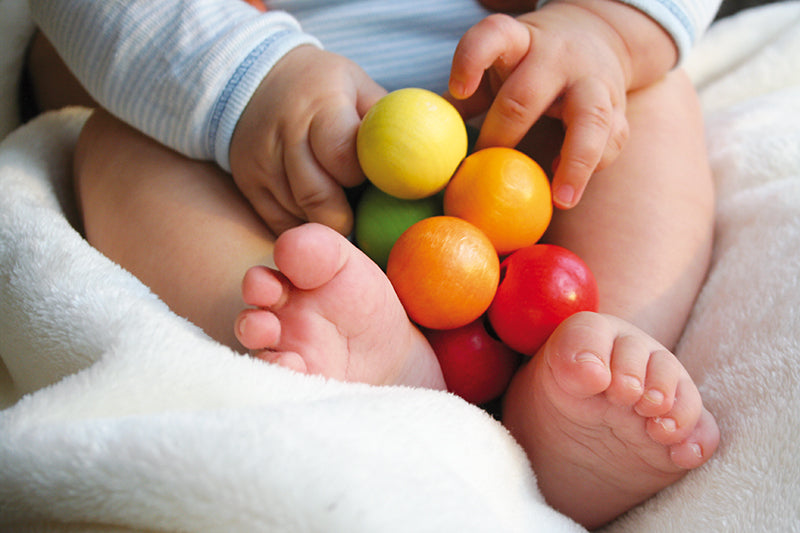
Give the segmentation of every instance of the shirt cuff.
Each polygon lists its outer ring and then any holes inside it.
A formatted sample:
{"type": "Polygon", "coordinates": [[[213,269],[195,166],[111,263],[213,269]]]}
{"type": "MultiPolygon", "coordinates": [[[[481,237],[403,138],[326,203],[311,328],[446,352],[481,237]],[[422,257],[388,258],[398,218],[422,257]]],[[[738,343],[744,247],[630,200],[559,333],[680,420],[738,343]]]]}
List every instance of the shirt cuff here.
{"type": "Polygon", "coordinates": [[[660,0],[616,0],[641,11],[657,22],[671,37],[676,46],[678,53],[678,65],[684,59],[690,50],[697,36],[697,29],[690,17],[673,2],[660,0]]]}
{"type": "MultiPolygon", "coordinates": [[[[614,0],[638,9],[656,21],[670,36],[677,47],[679,64],[686,57],[700,31],[695,22],[681,7],[678,3],[668,0],[614,0]]],[[[538,0],[537,8],[549,3],[550,0],[538,0]]]]}
{"type": "Polygon", "coordinates": [[[213,108],[208,128],[207,143],[208,153],[212,154],[218,165],[230,172],[230,163],[229,156],[231,139],[236,126],[246,106],[263,79],[277,62],[288,52],[301,45],[312,45],[322,48],[321,44],[316,38],[301,31],[296,20],[284,12],[269,12],[261,16],[271,18],[271,32],[266,36],[258,40],[256,45],[233,72],[213,108]]]}

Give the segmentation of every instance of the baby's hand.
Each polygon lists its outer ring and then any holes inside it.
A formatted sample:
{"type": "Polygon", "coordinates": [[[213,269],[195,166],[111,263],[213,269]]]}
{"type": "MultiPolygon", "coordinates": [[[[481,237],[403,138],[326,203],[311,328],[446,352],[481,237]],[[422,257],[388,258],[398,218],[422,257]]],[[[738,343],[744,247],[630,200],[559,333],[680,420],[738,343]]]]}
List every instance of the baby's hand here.
{"type": "Polygon", "coordinates": [[[514,18],[504,15],[491,15],[470,29],[461,39],[454,56],[449,87],[450,93],[461,102],[455,103],[466,116],[487,112],[477,144],[478,148],[495,145],[515,146],[543,113],[560,119],[565,127],[565,137],[553,182],[554,203],[559,207],[569,208],[577,204],[593,172],[615,160],[627,140],[628,126],[625,114],[627,90],[631,87],[631,64],[625,41],[612,25],[591,10],[573,3],[556,1],[546,5],[541,10],[514,18]]]}
{"type": "Polygon", "coordinates": [[[249,102],[234,132],[230,150],[230,162],[234,181],[275,235],[307,221],[325,224],[344,234],[351,232],[353,216],[342,188],[357,185],[365,180],[357,160],[355,143],[358,127],[364,114],[385,92],[356,65],[343,57],[311,46],[302,46],[293,50],[280,60],[263,81],[249,102]]]}

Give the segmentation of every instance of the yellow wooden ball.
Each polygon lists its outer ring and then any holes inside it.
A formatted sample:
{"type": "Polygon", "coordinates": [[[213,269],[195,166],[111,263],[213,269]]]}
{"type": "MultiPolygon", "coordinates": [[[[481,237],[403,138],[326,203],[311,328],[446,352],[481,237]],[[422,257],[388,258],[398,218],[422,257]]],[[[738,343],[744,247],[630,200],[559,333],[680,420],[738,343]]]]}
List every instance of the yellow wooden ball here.
{"type": "Polygon", "coordinates": [[[467,133],[464,121],[453,105],[436,93],[419,88],[405,88],[389,93],[375,104],[368,112],[361,123],[357,137],[357,151],[360,164],[365,175],[376,187],[393,196],[404,199],[418,199],[433,195],[445,187],[467,152],[467,133]]]}

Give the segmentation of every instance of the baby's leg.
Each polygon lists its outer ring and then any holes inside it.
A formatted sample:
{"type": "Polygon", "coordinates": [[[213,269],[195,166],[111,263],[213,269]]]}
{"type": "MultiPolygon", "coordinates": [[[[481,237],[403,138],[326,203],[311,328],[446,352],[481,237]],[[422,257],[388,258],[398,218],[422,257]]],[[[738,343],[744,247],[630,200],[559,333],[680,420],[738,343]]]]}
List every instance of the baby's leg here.
{"type": "Polygon", "coordinates": [[[549,504],[589,528],[599,527],[679,479],[690,469],[700,466],[715,452],[719,439],[719,430],[711,414],[704,409],[698,390],[682,365],[669,351],[651,337],[623,320],[607,315],[580,312],[562,323],[535,357],[516,374],[506,394],[503,421],[526,451],[536,473],[539,486],[549,504]]]}
{"type": "Polygon", "coordinates": [[[597,278],[600,290],[600,310],[629,321],[672,350],[678,340],[705,275],[710,257],[713,228],[713,185],[705,149],[702,117],[693,87],[682,71],[675,71],[659,84],[629,95],[627,112],[630,128],[630,138],[622,154],[611,166],[596,173],[579,205],[570,211],[558,211],[545,238],[572,250],[585,260],[597,278]]]}
{"type": "Polygon", "coordinates": [[[220,179],[218,170],[211,164],[189,160],[165,148],[102,111],[96,111],[82,130],[75,156],[75,179],[87,240],[107,256],[137,276],[169,305],[177,314],[189,318],[215,339],[229,346],[237,347],[233,331],[233,320],[243,306],[239,293],[239,286],[247,268],[255,264],[270,264],[274,237],[255,219],[241,200],[231,180],[220,179]]]}
{"type": "Polygon", "coordinates": [[[582,314],[565,321],[539,353],[515,375],[505,399],[503,420],[528,453],[547,501],[591,528],[604,523],[680,478],[687,469],[700,465],[715,451],[719,432],[712,416],[704,409],[697,389],[680,362],[670,353],[682,331],[705,274],[710,256],[713,226],[713,188],[705,152],[700,111],[691,84],[682,72],[673,72],[659,84],[629,96],[628,111],[631,138],[617,161],[594,175],[578,207],[556,214],[546,239],[573,250],[586,261],[598,279],[601,311],[608,315],[582,314]]]}
{"type": "Polygon", "coordinates": [[[262,329],[273,334],[269,347],[275,352],[268,358],[296,369],[348,380],[382,384],[396,383],[442,387],[441,373],[434,355],[421,333],[409,322],[386,277],[367,257],[334,231],[315,225],[301,226],[282,235],[278,243],[233,184],[233,180],[212,164],[190,160],[164,147],[99,110],[89,120],[80,137],[75,159],[75,177],[88,241],[137,276],[179,314],[189,319],[218,341],[241,350],[234,333],[235,320],[245,306],[242,297],[242,280],[247,278],[245,293],[259,305],[273,298],[272,325],[262,329]],[[261,267],[246,273],[255,265],[273,265],[273,246],[280,250],[282,275],[261,267]]]}

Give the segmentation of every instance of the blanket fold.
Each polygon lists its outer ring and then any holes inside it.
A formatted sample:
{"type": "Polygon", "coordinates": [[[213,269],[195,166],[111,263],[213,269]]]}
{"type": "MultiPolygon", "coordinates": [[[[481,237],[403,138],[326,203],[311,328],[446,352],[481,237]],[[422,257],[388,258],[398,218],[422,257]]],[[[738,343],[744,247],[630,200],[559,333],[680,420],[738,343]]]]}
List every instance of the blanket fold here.
{"type": "Polygon", "coordinates": [[[544,504],[523,452],[501,425],[484,412],[451,395],[434,391],[346,384],[298,374],[237,354],[209,339],[199,329],[175,315],[140,282],[90,247],[69,222],[65,205],[75,214],[68,180],[72,148],[89,111],[70,109],[41,116],[8,137],[0,146],[0,188],[8,193],[0,201],[1,355],[12,389],[3,392],[14,405],[0,413],[0,527],[18,531],[71,529],[78,524],[136,530],[193,531],[488,531],[501,524],[504,531],[523,531],[533,520],[557,531],[581,531],[579,527],[544,504]]]}
{"type": "MultiPolygon", "coordinates": [[[[70,181],[71,153],[88,110],[77,108],[46,114],[19,128],[13,122],[8,76],[0,76],[0,132],[13,131],[0,144],[0,531],[163,531],[390,532],[584,531],[544,503],[523,452],[499,423],[482,411],[447,393],[398,387],[372,387],[303,376],[242,356],[216,343],[173,312],[132,275],[107,259],[83,239],[70,181]]],[[[722,445],[710,462],[603,529],[610,532],[792,531],[800,524],[800,460],[800,111],[800,2],[792,1],[756,8],[715,24],[684,65],[698,88],[706,118],[708,150],[717,189],[716,238],[712,266],[677,351],[699,386],[722,431],[722,445]]],[[[17,77],[25,42],[22,30],[0,33],[0,68],[17,77]]],[[[30,29],[23,0],[0,0],[0,26],[30,29]]]]}

